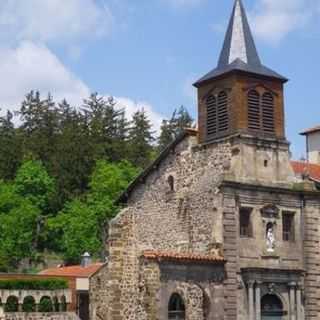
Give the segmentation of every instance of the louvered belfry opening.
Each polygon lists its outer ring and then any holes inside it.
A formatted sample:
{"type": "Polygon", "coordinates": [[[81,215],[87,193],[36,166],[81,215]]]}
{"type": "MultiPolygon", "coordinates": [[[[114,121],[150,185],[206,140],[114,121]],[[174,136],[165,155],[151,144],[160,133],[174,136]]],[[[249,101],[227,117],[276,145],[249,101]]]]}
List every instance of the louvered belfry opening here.
{"type": "Polygon", "coordinates": [[[262,99],[262,123],[263,131],[273,133],[275,128],[274,125],[274,99],[272,94],[268,92],[267,92],[263,94],[262,99]]]}
{"type": "Polygon", "coordinates": [[[258,92],[254,90],[250,90],[248,94],[248,128],[252,130],[259,130],[260,128],[260,96],[258,92]]]}
{"type": "Polygon", "coordinates": [[[261,95],[255,90],[250,90],[248,93],[248,130],[264,131],[262,132],[273,134],[275,130],[274,117],[274,97],[270,92],[266,92],[261,95]]]}
{"type": "Polygon", "coordinates": [[[208,97],[206,101],[207,113],[207,137],[210,138],[228,131],[229,127],[229,123],[228,100],[228,96],[225,91],[221,91],[220,93],[216,95],[212,94],[208,97]]]}
{"type": "Polygon", "coordinates": [[[228,105],[228,96],[226,92],[224,91],[223,91],[219,93],[218,98],[218,132],[223,132],[228,130],[229,128],[229,124],[228,105]]]}

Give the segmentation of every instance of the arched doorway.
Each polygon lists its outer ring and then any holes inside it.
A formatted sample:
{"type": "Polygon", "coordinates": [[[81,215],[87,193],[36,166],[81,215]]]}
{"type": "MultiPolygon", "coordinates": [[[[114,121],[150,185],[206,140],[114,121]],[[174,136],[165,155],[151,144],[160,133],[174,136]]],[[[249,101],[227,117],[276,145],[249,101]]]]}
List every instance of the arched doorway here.
{"type": "Polygon", "coordinates": [[[262,320],[282,320],[283,318],[284,313],[282,301],[275,295],[271,294],[266,294],[268,295],[263,296],[261,300],[261,312],[262,320]]]}
{"type": "Polygon", "coordinates": [[[171,296],[171,297],[169,301],[168,310],[168,318],[174,320],[185,320],[185,306],[184,302],[182,298],[179,294],[175,293],[171,296]]]}

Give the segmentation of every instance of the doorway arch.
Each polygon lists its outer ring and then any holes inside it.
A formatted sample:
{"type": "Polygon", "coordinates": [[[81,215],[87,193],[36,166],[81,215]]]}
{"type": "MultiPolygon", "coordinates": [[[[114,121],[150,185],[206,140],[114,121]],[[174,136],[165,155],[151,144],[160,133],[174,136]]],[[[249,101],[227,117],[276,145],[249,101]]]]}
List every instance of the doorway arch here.
{"type": "Polygon", "coordinates": [[[281,300],[277,295],[273,294],[267,294],[261,298],[261,319],[264,320],[282,320],[284,315],[285,315],[282,301],[281,300]]]}

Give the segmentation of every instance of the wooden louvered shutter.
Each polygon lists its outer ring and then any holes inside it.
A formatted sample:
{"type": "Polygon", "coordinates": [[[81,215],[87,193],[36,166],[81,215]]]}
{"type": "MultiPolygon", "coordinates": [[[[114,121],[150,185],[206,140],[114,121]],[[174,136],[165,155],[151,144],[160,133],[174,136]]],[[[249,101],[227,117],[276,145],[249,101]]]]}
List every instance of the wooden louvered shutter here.
{"type": "Polygon", "coordinates": [[[229,123],[228,104],[228,96],[226,92],[223,91],[219,93],[218,98],[218,132],[220,132],[227,131],[229,128],[229,123]]]}
{"type": "Polygon", "coordinates": [[[260,118],[261,120],[260,113],[260,96],[258,92],[254,90],[251,90],[248,94],[248,128],[254,130],[259,130],[261,127],[261,123],[260,118]]]}
{"type": "Polygon", "coordinates": [[[274,132],[275,127],[274,126],[274,99],[272,94],[268,92],[263,94],[262,99],[262,120],[263,130],[266,132],[274,132]]]}
{"type": "Polygon", "coordinates": [[[207,99],[206,103],[207,105],[207,136],[209,137],[214,136],[217,132],[217,107],[217,100],[214,95],[210,95],[207,99]]]}

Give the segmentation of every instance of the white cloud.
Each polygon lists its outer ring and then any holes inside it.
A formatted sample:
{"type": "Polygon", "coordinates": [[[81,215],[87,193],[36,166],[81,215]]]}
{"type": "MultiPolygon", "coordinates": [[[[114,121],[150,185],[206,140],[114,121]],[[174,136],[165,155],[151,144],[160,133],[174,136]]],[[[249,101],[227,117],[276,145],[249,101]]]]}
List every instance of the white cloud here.
{"type": "Polygon", "coordinates": [[[102,0],[103,6],[98,6],[96,0],[1,0],[0,5],[0,31],[3,37],[14,39],[15,41],[24,40],[34,40],[46,42],[53,41],[70,41],[70,39],[77,39],[86,36],[98,36],[103,35],[109,32],[111,28],[113,20],[112,14],[108,6],[102,0]]]}
{"type": "Polygon", "coordinates": [[[274,43],[278,42],[291,32],[299,28],[307,22],[312,15],[310,10],[313,8],[308,6],[309,0],[260,0],[251,15],[254,33],[260,38],[268,42],[274,43]]]}
{"type": "MultiPolygon", "coordinates": [[[[39,90],[43,97],[49,92],[52,94],[55,101],[60,101],[65,97],[70,104],[77,106],[81,105],[83,99],[88,97],[90,93],[89,87],[66,67],[62,63],[45,45],[39,45],[29,41],[25,41],[21,45],[14,49],[0,49],[0,73],[3,80],[0,89],[0,105],[2,109],[2,113],[7,110],[18,110],[24,98],[25,94],[33,90],[39,90]]],[[[130,119],[135,111],[144,109],[153,125],[153,130],[159,133],[163,116],[155,111],[151,104],[143,101],[136,102],[129,98],[121,97],[116,97],[117,108],[125,108],[127,116],[130,119]]]]}
{"type": "Polygon", "coordinates": [[[66,98],[70,103],[79,104],[84,97],[88,96],[89,90],[87,86],[69,70],[65,67],[57,57],[44,45],[39,45],[26,41],[14,49],[0,49],[0,73],[3,80],[0,87],[0,104],[2,108],[16,109],[20,104],[23,99],[25,94],[32,90],[39,90],[43,95],[50,91],[56,100],[60,100],[66,98]]]}
{"type": "Polygon", "coordinates": [[[162,121],[165,117],[159,113],[155,111],[152,105],[146,102],[142,101],[133,101],[132,99],[124,97],[114,97],[117,102],[117,103],[116,107],[120,109],[125,107],[126,115],[129,119],[131,119],[133,114],[137,111],[142,109],[147,112],[146,113],[148,117],[153,125],[152,129],[158,133],[159,134],[162,121]]]}

